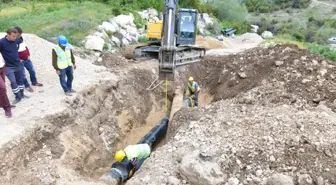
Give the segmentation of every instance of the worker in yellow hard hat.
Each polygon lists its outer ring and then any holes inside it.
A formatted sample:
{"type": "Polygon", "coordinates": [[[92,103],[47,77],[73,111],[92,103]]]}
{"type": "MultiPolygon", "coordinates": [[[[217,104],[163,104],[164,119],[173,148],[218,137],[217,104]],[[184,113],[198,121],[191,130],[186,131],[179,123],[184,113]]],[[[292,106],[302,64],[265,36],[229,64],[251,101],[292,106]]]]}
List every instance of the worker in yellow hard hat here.
{"type": "Polygon", "coordinates": [[[193,77],[189,77],[188,82],[188,86],[189,92],[191,96],[194,100],[194,106],[197,107],[198,105],[198,97],[200,92],[200,88],[197,82],[194,81],[193,77]]]}
{"type": "Polygon", "coordinates": [[[146,143],[144,144],[130,145],[125,148],[124,150],[120,150],[116,152],[115,157],[116,160],[120,162],[124,160],[125,158],[131,162],[135,168],[135,170],[138,170],[144,161],[144,160],[150,156],[151,152],[151,147],[147,144],[146,143]]]}

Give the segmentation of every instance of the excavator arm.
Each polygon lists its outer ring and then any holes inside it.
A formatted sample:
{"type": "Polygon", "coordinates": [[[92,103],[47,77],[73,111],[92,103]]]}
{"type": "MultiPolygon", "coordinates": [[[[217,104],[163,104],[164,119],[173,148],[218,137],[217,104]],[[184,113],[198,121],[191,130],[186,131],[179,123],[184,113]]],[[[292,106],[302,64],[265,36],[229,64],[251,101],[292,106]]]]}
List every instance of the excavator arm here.
{"type": "Polygon", "coordinates": [[[161,46],[159,50],[159,78],[162,79],[173,79],[175,73],[176,49],[177,51],[176,42],[175,30],[176,22],[175,24],[178,11],[177,9],[178,1],[176,0],[165,0],[165,3],[163,15],[163,21],[161,46]]]}

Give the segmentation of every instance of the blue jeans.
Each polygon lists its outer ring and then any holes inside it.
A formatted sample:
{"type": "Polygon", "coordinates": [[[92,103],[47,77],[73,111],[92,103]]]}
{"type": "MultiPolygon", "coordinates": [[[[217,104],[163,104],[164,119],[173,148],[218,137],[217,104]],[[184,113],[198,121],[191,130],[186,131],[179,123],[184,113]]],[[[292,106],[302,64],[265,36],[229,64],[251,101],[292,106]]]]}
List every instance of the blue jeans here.
{"type": "Polygon", "coordinates": [[[199,91],[195,93],[194,96],[194,106],[197,107],[198,107],[198,98],[200,91],[199,91]]]}
{"type": "Polygon", "coordinates": [[[26,88],[30,86],[30,85],[26,77],[25,71],[25,67],[28,70],[32,84],[33,85],[37,84],[36,73],[33,66],[32,61],[28,59],[28,60],[21,62],[21,68],[23,77],[23,81],[24,85],[26,88]]]}
{"type": "Polygon", "coordinates": [[[135,171],[136,171],[140,168],[143,163],[147,158],[144,158],[138,161],[137,162],[135,167],[135,171]]]}
{"type": "Polygon", "coordinates": [[[73,74],[73,67],[71,66],[68,67],[60,70],[60,76],[59,74],[60,79],[60,83],[65,93],[70,92],[72,90],[73,74]]]}
{"type": "Polygon", "coordinates": [[[22,73],[21,66],[19,65],[15,67],[7,67],[6,70],[6,75],[9,80],[11,84],[12,91],[15,95],[16,100],[21,100],[24,96],[24,89],[22,73]]]}

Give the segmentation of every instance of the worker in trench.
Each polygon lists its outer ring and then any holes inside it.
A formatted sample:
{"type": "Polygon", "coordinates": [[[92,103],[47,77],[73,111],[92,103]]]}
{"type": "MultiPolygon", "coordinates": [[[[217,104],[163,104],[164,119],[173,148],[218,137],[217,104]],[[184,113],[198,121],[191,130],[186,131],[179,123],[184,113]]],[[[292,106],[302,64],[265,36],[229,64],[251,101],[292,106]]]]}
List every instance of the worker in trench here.
{"type": "Polygon", "coordinates": [[[149,157],[151,153],[151,149],[150,145],[145,143],[145,144],[128,145],[125,149],[117,151],[115,155],[115,159],[119,162],[123,161],[125,158],[126,157],[133,166],[136,172],[140,167],[145,160],[145,159],[149,157]]]}
{"type": "Polygon", "coordinates": [[[197,82],[194,81],[193,77],[189,77],[188,82],[188,87],[189,95],[192,99],[193,97],[194,102],[194,106],[197,107],[198,107],[198,99],[200,91],[200,88],[197,82]]]}

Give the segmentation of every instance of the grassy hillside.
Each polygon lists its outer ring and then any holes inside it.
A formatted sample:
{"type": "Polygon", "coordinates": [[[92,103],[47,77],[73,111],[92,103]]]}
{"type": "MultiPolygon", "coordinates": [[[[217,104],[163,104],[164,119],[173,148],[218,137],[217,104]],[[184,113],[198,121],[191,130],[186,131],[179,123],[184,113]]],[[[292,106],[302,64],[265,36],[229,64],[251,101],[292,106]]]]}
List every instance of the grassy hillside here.
{"type": "Polygon", "coordinates": [[[60,34],[68,36],[73,44],[77,44],[94,28],[109,18],[111,18],[113,13],[110,7],[105,4],[101,3],[87,1],[81,3],[74,1],[73,2],[57,3],[43,3],[45,2],[33,3],[18,2],[7,4],[3,4],[0,13],[0,31],[6,31],[8,27],[19,26],[23,28],[24,32],[34,33],[43,38],[53,38],[60,34]]]}

